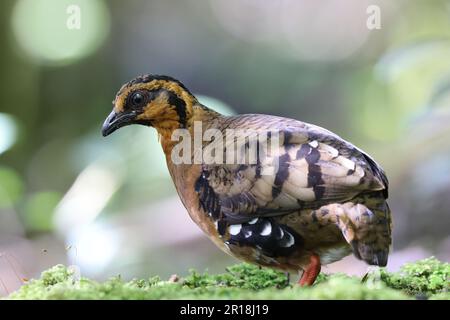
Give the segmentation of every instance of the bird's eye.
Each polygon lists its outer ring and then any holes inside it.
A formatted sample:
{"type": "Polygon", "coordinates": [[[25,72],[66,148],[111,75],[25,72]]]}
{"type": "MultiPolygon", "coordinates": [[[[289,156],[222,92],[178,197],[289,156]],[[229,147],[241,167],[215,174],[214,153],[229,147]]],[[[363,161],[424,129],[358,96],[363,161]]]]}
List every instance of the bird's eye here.
{"type": "Polygon", "coordinates": [[[134,106],[140,106],[142,105],[144,101],[144,97],[141,93],[137,92],[133,94],[131,98],[131,102],[133,105],[134,106]]]}

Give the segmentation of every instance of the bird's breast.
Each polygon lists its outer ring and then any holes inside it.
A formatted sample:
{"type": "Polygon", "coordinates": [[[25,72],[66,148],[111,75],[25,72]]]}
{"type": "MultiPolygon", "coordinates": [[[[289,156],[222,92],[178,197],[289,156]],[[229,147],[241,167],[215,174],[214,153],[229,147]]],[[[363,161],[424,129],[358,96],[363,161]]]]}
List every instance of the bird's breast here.
{"type": "Polygon", "coordinates": [[[219,247],[223,250],[229,253],[229,250],[219,235],[216,225],[209,215],[205,212],[200,204],[200,200],[197,192],[195,186],[199,177],[200,177],[202,170],[201,165],[195,165],[197,164],[189,165],[184,164],[174,165],[171,161],[167,161],[168,168],[175,186],[178,194],[189,215],[196,225],[219,247]]]}

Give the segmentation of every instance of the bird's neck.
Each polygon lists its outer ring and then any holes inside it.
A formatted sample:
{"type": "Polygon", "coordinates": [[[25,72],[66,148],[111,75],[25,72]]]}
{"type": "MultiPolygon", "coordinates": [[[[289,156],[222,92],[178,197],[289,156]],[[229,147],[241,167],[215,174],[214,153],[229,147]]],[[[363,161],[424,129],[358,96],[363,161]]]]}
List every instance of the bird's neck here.
{"type": "Polygon", "coordinates": [[[193,144],[195,134],[194,129],[197,131],[200,125],[203,132],[217,121],[219,121],[224,116],[198,103],[192,107],[192,116],[188,119],[186,128],[181,128],[179,121],[168,121],[164,123],[160,123],[157,127],[155,127],[160,137],[160,141],[168,163],[168,165],[171,161],[171,156],[173,148],[180,142],[178,139],[174,139],[174,130],[186,130],[184,134],[188,134],[191,141],[191,147],[193,144]]]}
{"type": "MultiPolygon", "coordinates": [[[[207,129],[215,126],[220,123],[223,116],[216,112],[201,105],[195,105],[193,108],[193,116],[188,120],[185,134],[188,134],[190,157],[190,161],[176,164],[172,156],[172,151],[177,151],[173,149],[180,141],[172,139],[172,133],[180,127],[171,128],[172,130],[157,130],[160,136],[160,140],[166,159],[167,167],[177,190],[184,205],[188,208],[194,205],[198,205],[198,200],[191,190],[194,190],[195,181],[201,173],[201,165],[194,161],[194,142],[196,130],[198,130],[200,123],[202,130],[202,134],[207,129]]],[[[192,217],[197,224],[201,224],[201,221],[194,217],[192,217]]],[[[193,212],[191,209],[187,211],[193,212]]]]}

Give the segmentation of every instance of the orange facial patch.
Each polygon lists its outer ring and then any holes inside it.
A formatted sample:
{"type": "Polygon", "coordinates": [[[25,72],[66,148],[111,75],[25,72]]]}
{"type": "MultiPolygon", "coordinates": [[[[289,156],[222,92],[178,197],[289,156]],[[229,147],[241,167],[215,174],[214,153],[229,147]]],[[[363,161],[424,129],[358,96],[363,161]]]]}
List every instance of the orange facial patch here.
{"type": "Polygon", "coordinates": [[[158,126],[163,126],[163,122],[170,121],[174,121],[178,122],[179,120],[176,110],[169,104],[167,92],[162,91],[155,99],[149,102],[142,113],[136,118],[139,120],[143,120],[158,121],[154,124],[158,126]]]}
{"type": "Polygon", "coordinates": [[[173,93],[185,102],[186,106],[186,113],[191,114],[193,109],[193,105],[197,102],[196,101],[195,97],[190,94],[183,89],[180,85],[175,82],[170,81],[166,80],[152,80],[154,81],[143,83],[137,83],[132,85],[126,84],[122,86],[118,93],[114,102],[114,108],[115,112],[119,113],[124,111],[126,100],[130,92],[141,89],[152,91],[155,90],[162,89],[173,93]]]}

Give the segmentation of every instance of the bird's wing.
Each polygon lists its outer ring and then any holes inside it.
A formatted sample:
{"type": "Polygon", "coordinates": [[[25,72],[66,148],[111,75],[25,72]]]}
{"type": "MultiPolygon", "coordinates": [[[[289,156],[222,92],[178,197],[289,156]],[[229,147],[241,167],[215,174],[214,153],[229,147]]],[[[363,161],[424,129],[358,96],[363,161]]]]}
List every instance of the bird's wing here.
{"type": "MultiPolygon", "coordinates": [[[[381,191],[387,199],[388,181],[382,169],[375,161],[362,151],[336,135],[320,127],[293,120],[269,116],[263,121],[256,114],[230,121],[225,127],[235,129],[244,125],[248,128],[256,127],[258,133],[267,133],[268,138],[278,139],[278,145],[267,151],[263,156],[257,151],[256,163],[249,163],[249,158],[241,164],[202,164],[203,171],[196,184],[196,190],[199,195],[200,202],[204,209],[216,218],[221,217],[232,223],[245,222],[257,217],[278,215],[300,209],[315,208],[331,203],[347,201],[364,192],[381,191]],[[278,137],[274,138],[274,132],[278,132],[278,137]],[[282,131],[276,131],[281,127],[282,131]]],[[[244,153],[247,157],[251,152],[248,142],[244,153]]],[[[258,151],[262,148],[260,139],[257,143],[258,151]]],[[[232,146],[228,142],[225,149],[229,151],[232,146]]]]}

